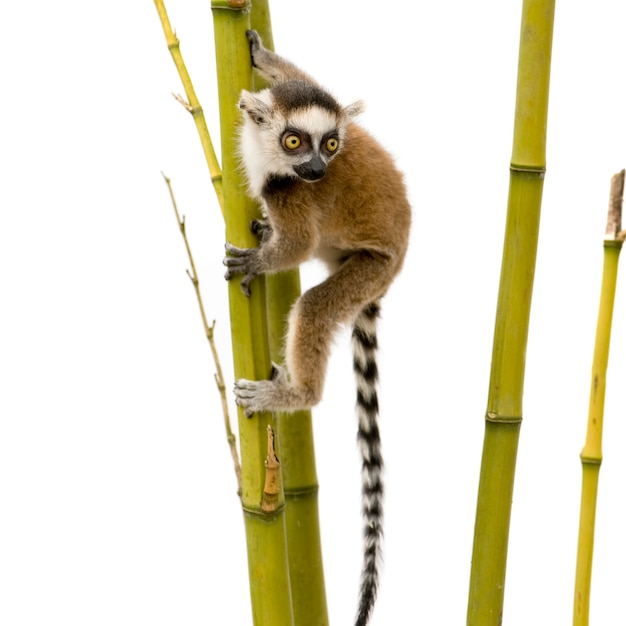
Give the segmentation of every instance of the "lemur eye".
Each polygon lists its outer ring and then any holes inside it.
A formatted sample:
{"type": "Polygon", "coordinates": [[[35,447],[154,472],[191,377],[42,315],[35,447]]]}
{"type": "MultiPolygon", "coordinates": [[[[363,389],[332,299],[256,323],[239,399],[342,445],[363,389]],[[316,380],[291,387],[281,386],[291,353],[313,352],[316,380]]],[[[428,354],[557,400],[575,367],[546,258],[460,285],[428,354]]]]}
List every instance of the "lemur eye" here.
{"type": "Polygon", "coordinates": [[[336,138],[332,137],[327,140],[326,144],[326,148],[329,152],[333,152],[337,150],[338,146],[338,141],[336,138]]]}
{"type": "Polygon", "coordinates": [[[283,140],[283,144],[286,149],[290,150],[294,150],[300,147],[301,143],[301,140],[299,136],[294,134],[290,134],[285,136],[283,140]]]}

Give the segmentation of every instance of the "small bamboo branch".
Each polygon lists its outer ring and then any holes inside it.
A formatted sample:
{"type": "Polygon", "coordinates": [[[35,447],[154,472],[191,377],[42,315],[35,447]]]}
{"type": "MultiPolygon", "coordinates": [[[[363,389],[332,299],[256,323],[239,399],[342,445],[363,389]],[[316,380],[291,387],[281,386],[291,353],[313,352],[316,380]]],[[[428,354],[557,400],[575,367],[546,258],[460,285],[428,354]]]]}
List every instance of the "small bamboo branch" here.
{"type": "Polygon", "coordinates": [[[200,311],[203,327],[208,340],[216,369],[215,380],[221,400],[224,423],[238,486],[237,492],[240,498],[242,493],[241,482],[242,478],[241,469],[236,443],[236,439],[231,427],[225,387],[221,365],[214,338],[215,321],[209,326],[206,316],[194,260],[186,232],[185,218],[180,216],[170,180],[166,175],[162,173],[169,192],[179,228],[183,238],[190,263],[191,271],[186,271],[194,287],[200,311]]]}
{"type": "Polygon", "coordinates": [[[624,238],[624,232],[621,225],[625,170],[612,177],[605,239],[603,273],[593,359],[587,428],[585,444],[580,455],[582,467],[582,480],[573,618],[573,626],[587,626],[589,622],[590,596],[599,474],[602,461],[602,443],[606,381],[619,256],[624,238]]]}
{"type": "Polygon", "coordinates": [[[155,4],[163,29],[168,47],[184,88],[187,99],[186,102],[179,94],[174,96],[192,116],[196,125],[212,181],[222,214],[224,214],[222,184],[222,173],[213,145],[203,111],[197,96],[180,50],[180,42],[172,28],[164,5],[163,0],[154,0],[155,4]]]}

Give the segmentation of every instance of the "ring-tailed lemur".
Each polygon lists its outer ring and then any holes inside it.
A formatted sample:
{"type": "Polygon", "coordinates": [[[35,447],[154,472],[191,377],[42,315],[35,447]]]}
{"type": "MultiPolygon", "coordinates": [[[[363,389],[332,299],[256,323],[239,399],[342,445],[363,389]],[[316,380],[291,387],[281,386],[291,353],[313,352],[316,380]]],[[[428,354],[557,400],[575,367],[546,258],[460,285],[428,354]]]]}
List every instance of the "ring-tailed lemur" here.
{"type": "Polygon", "coordinates": [[[358,440],[362,458],[362,479],[365,549],[356,626],[366,626],[378,590],[378,563],[381,555],[383,482],[378,417],[376,349],[376,326],[380,300],[402,267],[407,247],[411,216],[403,179],[389,154],[363,129],[351,120],[364,108],[360,101],[345,107],[304,72],[285,59],[264,48],[256,31],[247,31],[253,65],[271,86],[257,93],[242,92],[239,105],[244,114],[239,146],[251,196],[261,203],[265,219],[253,221],[251,228],[260,238],[260,247],[248,249],[227,244],[226,279],[242,274],[241,287],[250,296],[249,284],[255,275],[294,268],[313,256],[326,262],[331,274],[325,281],[303,293],[291,310],[286,345],[286,370],[275,365],[270,381],[237,380],[235,388],[236,400],[249,416],[258,411],[293,411],[310,407],[320,401],[332,337],[342,323],[351,323],[357,390],[358,440]]]}

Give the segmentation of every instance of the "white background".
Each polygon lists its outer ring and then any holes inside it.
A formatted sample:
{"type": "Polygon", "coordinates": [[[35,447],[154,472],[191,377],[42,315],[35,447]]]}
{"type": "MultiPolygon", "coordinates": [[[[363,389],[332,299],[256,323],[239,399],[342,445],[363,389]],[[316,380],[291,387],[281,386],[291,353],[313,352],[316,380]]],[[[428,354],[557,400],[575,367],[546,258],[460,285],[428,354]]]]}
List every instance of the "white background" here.
{"type": "MultiPolygon", "coordinates": [[[[209,352],[186,270],[188,264],[161,172],[171,177],[195,252],[209,319],[217,319],[217,336],[229,388],[232,383],[226,290],[222,275],[223,225],[191,118],[169,94],[181,89],[153,3],[69,1],[4,3],[0,9],[0,615],[2,625],[250,624],[244,535],[209,352]]],[[[477,487],[508,186],[521,3],[492,0],[402,3],[271,0],[276,48],[326,84],[344,102],[363,97],[369,106],[361,121],[390,149],[405,172],[415,213],[407,267],[384,302],[380,355],[382,423],[387,469],[386,565],[373,623],[458,624],[465,620],[477,487]]],[[[580,487],[579,453],[584,441],[610,176],[626,165],[625,4],[616,0],[558,2],[554,40],[548,140],[548,163],[528,350],[524,408],[513,506],[504,618],[506,626],[571,623],[580,487]]],[[[331,623],[350,624],[354,613],[361,559],[359,479],[348,334],[340,335],[332,358],[324,401],[314,413],[326,576],[331,623]]],[[[626,372],[626,285],[619,279],[608,384],[591,615],[594,625],[623,623],[626,548],[624,388],[626,372]]],[[[170,0],[167,7],[218,146],[211,10],[208,1],[170,0]]],[[[319,267],[303,269],[304,286],[320,279],[319,267]]]]}

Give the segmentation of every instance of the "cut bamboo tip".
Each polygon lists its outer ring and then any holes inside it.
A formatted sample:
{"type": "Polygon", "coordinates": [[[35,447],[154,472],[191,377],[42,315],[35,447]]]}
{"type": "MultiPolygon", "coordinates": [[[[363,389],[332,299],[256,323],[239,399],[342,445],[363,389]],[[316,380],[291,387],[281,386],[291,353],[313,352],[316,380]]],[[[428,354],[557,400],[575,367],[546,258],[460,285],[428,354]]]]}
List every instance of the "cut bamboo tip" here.
{"type": "Polygon", "coordinates": [[[610,241],[623,242],[626,237],[626,231],[622,230],[622,215],[624,188],[626,170],[623,169],[614,175],[611,180],[610,194],[605,241],[610,242],[610,241]]]}
{"type": "Polygon", "coordinates": [[[274,436],[274,432],[271,425],[267,424],[267,455],[265,463],[266,473],[261,506],[261,510],[266,513],[270,513],[276,511],[281,504],[280,499],[281,487],[280,478],[280,462],[275,453],[274,436]]]}
{"type": "Polygon", "coordinates": [[[250,0],[212,0],[211,5],[211,9],[222,9],[241,10],[249,8],[251,4],[250,0]]]}

